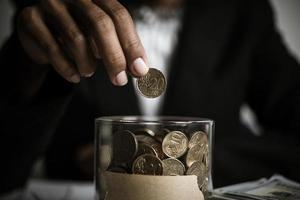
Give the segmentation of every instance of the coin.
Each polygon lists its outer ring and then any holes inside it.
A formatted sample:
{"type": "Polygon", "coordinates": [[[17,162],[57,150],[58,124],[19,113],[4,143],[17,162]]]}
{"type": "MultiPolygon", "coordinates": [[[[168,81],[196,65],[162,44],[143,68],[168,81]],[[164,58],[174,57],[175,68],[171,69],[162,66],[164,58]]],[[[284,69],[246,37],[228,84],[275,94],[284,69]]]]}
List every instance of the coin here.
{"type": "Polygon", "coordinates": [[[118,131],[113,134],[113,163],[118,164],[126,163],[133,159],[135,156],[137,152],[138,148],[138,142],[135,136],[131,131],[127,130],[122,130],[124,131],[118,131]]]}
{"type": "Polygon", "coordinates": [[[188,146],[188,140],[184,133],[183,133],[179,131],[172,131],[167,134],[163,140],[162,147],[164,153],[169,157],[174,158],[178,158],[182,156],[186,151],[188,146]]]}
{"type": "Polygon", "coordinates": [[[155,98],[161,95],[166,89],[166,80],[162,72],[154,68],[149,68],[149,70],[147,74],[137,79],[137,87],[143,96],[150,98],[155,98]]]}
{"type": "Polygon", "coordinates": [[[162,147],[160,143],[154,142],[156,143],[151,143],[150,146],[155,149],[156,152],[158,157],[161,159],[164,159],[166,157],[162,149],[162,147]]]}
{"type": "Polygon", "coordinates": [[[149,136],[145,135],[136,135],[136,137],[139,142],[143,142],[149,144],[155,143],[157,141],[155,139],[149,136]]]}
{"type": "Polygon", "coordinates": [[[170,131],[169,129],[165,128],[163,128],[160,132],[159,130],[159,135],[163,135],[163,136],[167,135],[170,131]]]}
{"type": "Polygon", "coordinates": [[[205,148],[202,161],[207,168],[209,168],[209,149],[207,144],[205,147],[205,148]]]}
{"type": "Polygon", "coordinates": [[[137,135],[136,137],[139,142],[140,143],[144,143],[152,147],[154,150],[156,154],[156,156],[157,156],[161,159],[162,159],[166,156],[165,155],[163,151],[160,143],[158,143],[158,141],[151,137],[143,135],[137,135]]]}
{"type": "Polygon", "coordinates": [[[204,193],[206,193],[208,189],[208,184],[209,180],[208,177],[205,177],[201,186],[200,185],[200,190],[204,193]]]}
{"type": "Polygon", "coordinates": [[[188,150],[188,152],[186,156],[186,164],[189,168],[194,162],[198,161],[202,161],[207,148],[206,149],[207,145],[203,146],[200,144],[198,144],[192,147],[192,148],[188,150]]]}
{"type": "Polygon", "coordinates": [[[197,161],[193,163],[187,170],[186,175],[196,175],[197,177],[199,187],[200,186],[202,186],[206,177],[207,177],[207,172],[206,168],[202,162],[201,161],[197,161]]]}
{"type": "Polygon", "coordinates": [[[132,170],[134,174],[153,175],[161,175],[163,174],[163,170],[162,161],[157,157],[153,155],[149,154],[145,154],[136,158],[134,162],[133,163],[132,170]]]}
{"type": "Polygon", "coordinates": [[[202,131],[198,131],[194,133],[193,133],[191,138],[189,142],[189,148],[191,148],[197,144],[205,145],[208,144],[208,139],[206,133],[202,131]]]}
{"type": "Polygon", "coordinates": [[[162,160],[163,166],[163,175],[168,175],[173,176],[180,175],[184,175],[185,169],[185,167],[183,163],[177,159],[171,158],[166,159],[162,160]]]}
{"type": "Polygon", "coordinates": [[[165,128],[164,128],[160,130],[159,130],[155,136],[155,139],[161,143],[163,142],[163,139],[165,136],[166,135],[171,131],[165,128]]]}
{"type": "Polygon", "coordinates": [[[133,132],[137,135],[149,135],[153,137],[156,135],[155,132],[154,133],[151,129],[145,128],[141,128],[143,129],[139,129],[133,132]]]}
{"type": "Polygon", "coordinates": [[[139,142],[138,147],[138,151],[136,155],[137,157],[144,154],[150,154],[156,156],[158,156],[156,150],[149,144],[141,142],[139,142]]]}

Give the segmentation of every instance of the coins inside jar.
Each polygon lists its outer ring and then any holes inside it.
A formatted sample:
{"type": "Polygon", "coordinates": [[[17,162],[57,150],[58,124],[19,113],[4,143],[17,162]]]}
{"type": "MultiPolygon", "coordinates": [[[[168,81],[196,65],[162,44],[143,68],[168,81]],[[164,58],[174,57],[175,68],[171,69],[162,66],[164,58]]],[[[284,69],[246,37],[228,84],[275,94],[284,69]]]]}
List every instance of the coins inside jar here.
{"type": "Polygon", "coordinates": [[[163,174],[163,170],[162,161],[157,157],[153,155],[149,154],[145,154],[140,156],[134,161],[132,168],[133,173],[135,174],[154,175],[161,175],[163,174]]]}
{"type": "Polygon", "coordinates": [[[196,175],[198,179],[198,185],[201,186],[202,186],[204,182],[207,177],[207,170],[203,163],[201,161],[197,161],[193,163],[187,170],[186,174],[189,175],[196,175]]]}
{"type": "Polygon", "coordinates": [[[205,152],[207,151],[207,147],[206,145],[196,144],[196,145],[189,149],[189,150],[186,157],[186,163],[189,168],[194,162],[198,161],[202,161],[204,157],[205,152]]]}
{"type": "Polygon", "coordinates": [[[188,140],[184,133],[183,133],[180,131],[172,131],[167,134],[163,140],[162,147],[164,153],[168,156],[174,158],[178,158],[182,156],[186,151],[188,146],[188,140]]]}
{"type": "Polygon", "coordinates": [[[193,133],[191,138],[189,142],[189,148],[191,148],[197,144],[202,144],[200,145],[208,144],[208,139],[206,133],[205,133],[202,131],[197,131],[193,133]]]}
{"type": "Polygon", "coordinates": [[[161,95],[166,89],[166,79],[162,72],[157,69],[153,68],[149,68],[149,70],[147,74],[137,79],[137,87],[143,96],[150,98],[155,98],[161,95]]]}
{"type": "Polygon", "coordinates": [[[115,163],[124,163],[128,162],[134,158],[137,152],[138,148],[138,144],[137,140],[135,136],[132,132],[128,130],[123,130],[125,131],[118,131],[113,134],[113,156],[112,161],[115,163]]]}
{"type": "Polygon", "coordinates": [[[163,175],[168,175],[172,176],[177,175],[184,175],[185,171],[185,167],[183,163],[177,159],[173,158],[167,158],[169,159],[162,160],[163,166],[163,175]]]}
{"type": "Polygon", "coordinates": [[[110,171],[122,173],[128,173],[146,175],[158,175],[171,176],[194,175],[198,176],[198,184],[203,192],[207,190],[209,167],[209,144],[207,135],[204,131],[199,131],[186,133],[181,130],[170,130],[163,127],[161,128],[151,129],[147,127],[142,127],[132,130],[124,130],[114,133],[113,142],[113,161],[108,169],[110,171]]]}

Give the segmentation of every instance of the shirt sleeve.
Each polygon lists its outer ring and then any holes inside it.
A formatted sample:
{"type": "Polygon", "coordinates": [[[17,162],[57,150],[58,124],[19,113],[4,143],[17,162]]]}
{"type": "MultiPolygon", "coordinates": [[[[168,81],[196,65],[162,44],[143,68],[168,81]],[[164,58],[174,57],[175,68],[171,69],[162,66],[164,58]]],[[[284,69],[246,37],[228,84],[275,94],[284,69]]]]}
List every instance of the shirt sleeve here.
{"type": "Polygon", "coordinates": [[[0,83],[1,96],[0,99],[0,155],[1,159],[0,176],[0,193],[4,193],[23,186],[30,174],[32,166],[36,159],[44,153],[58,123],[63,114],[66,107],[71,98],[73,89],[71,84],[68,83],[60,77],[52,70],[48,70],[43,81],[36,94],[28,98],[23,92],[28,89],[27,84],[32,76],[39,75],[33,73],[40,73],[38,69],[47,66],[30,66],[35,64],[27,57],[20,44],[16,34],[14,33],[1,50],[0,55],[1,78],[0,83]],[[31,67],[36,67],[37,70],[31,71],[31,67]]]}

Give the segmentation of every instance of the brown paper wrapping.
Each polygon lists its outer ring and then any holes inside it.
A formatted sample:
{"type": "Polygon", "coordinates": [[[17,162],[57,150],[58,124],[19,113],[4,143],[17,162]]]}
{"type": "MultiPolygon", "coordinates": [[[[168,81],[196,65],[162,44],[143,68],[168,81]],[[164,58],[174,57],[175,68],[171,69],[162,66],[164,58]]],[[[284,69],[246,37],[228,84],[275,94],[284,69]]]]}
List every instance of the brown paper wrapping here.
{"type": "Polygon", "coordinates": [[[199,190],[197,182],[197,177],[193,175],[191,176],[154,176],[144,175],[126,174],[110,172],[105,172],[104,176],[106,181],[107,187],[108,192],[107,193],[106,200],[169,200],[173,200],[177,199],[184,200],[204,200],[203,193],[199,190]]]}

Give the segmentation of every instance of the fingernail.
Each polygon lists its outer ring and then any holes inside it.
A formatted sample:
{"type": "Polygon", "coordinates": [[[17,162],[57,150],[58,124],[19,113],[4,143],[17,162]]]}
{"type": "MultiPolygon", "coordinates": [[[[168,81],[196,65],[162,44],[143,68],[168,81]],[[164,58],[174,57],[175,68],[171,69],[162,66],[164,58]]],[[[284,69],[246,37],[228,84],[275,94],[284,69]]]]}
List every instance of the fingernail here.
{"type": "Polygon", "coordinates": [[[118,74],[117,74],[114,80],[114,84],[118,86],[123,86],[127,84],[128,80],[127,75],[125,71],[122,71],[118,74]]]}
{"type": "Polygon", "coordinates": [[[93,76],[94,72],[92,72],[92,73],[84,75],[84,76],[88,78],[92,76],[93,76]]]}
{"type": "Polygon", "coordinates": [[[70,81],[74,83],[79,83],[80,81],[80,76],[76,74],[75,74],[71,76],[70,81]]]}
{"type": "Polygon", "coordinates": [[[132,63],[132,67],[135,72],[139,74],[137,75],[146,75],[149,69],[149,68],[145,63],[142,58],[138,58],[132,63]]]}

